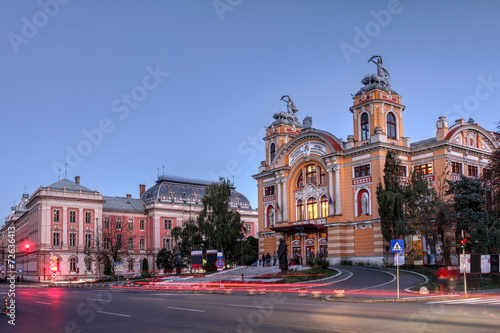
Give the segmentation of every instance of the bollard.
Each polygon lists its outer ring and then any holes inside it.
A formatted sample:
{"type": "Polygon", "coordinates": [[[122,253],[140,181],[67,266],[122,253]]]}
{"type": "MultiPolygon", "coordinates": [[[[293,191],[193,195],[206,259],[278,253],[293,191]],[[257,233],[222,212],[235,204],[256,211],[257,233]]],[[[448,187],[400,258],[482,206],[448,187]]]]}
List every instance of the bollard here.
{"type": "Polygon", "coordinates": [[[9,298],[5,297],[5,313],[7,316],[8,312],[8,299],[9,298]]]}
{"type": "Polygon", "coordinates": [[[323,292],[319,291],[313,291],[312,294],[312,298],[316,299],[321,298],[321,293],[323,292]]]}
{"type": "Polygon", "coordinates": [[[340,298],[345,296],[345,291],[343,290],[334,290],[335,296],[335,297],[340,298]]]}
{"type": "Polygon", "coordinates": [[[232,290],[230,289],[226,289],[224,292],[224,294],[229,295],[233,294],[232,290]]]}
{"type": "Polygon", "coordinates": [[[252,296],[256,295],[255,289],[249,289],[247,295],[248,296],[252,296]]]}
{"type": "Polygon", "coordinates": [[[301,297],[306,297],[307,295],[307,291],[304,289],[299,289],[298,292],[298,296],[301,297]]]}

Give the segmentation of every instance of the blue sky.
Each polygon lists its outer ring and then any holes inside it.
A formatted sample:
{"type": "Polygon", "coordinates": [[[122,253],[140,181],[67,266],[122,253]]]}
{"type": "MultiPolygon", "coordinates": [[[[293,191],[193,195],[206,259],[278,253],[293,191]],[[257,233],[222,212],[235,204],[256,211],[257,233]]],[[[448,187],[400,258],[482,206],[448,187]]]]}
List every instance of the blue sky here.
{"type": "Polygon", "coordinates": [[[289,94],[298,108],[300,121],[309,114],[313,119],[313,127],[326,130],[343,139],[352,134],[351,95],[360,90],[362,76],[376,72],[375,65],[366,61],[373,55],[382,55],[386,69],[391,73],[391,86],[401,95],[406,106],[404,134],[413,142],[435,136],[435,121],[443,114],[453,123],[455,119],[472,117],[488,130],[496,130],[500,115],[500,56],[499,33],[500,1],[367,1],[219,0],[213,1],[65,0],[19,1],[0,1],[0,74],[1,146],[0,215],[6,216],[25,190],[30,194],[38,187],[54,183],[65,175],[64,164],[68,163],[67,179],[81,176],[81,184],[109,196],[139,195],[139,184],[153,185],[157,177],[157,167],[164,174],[212,180],[219,175],[234,177],[235,185],[257,208],[257,188],[253,175],[264,158],[263,131],[273,120],[272,113],[286,109],[280,96],[289,94]]]}

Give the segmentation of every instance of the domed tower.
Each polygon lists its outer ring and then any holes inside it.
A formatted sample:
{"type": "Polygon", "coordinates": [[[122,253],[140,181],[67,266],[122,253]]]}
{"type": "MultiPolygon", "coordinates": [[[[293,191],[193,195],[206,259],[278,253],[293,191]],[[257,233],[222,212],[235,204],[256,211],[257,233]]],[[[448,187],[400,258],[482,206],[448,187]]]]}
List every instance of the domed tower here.
{"type": "Polygon", "coordinates": [[[266,158],[265,165],[269,168],[272,164],[277,152],[280,147],[290,141],[291,138],[297,136],[302,131],[302,126],[297,117],[296,114],[298,110],[294,103],[288,95],[284,95],[280,99],[287,103],[287,111],[276,112],[272,117],[276,120],[266,129],[266,137],[264,138],[266,147],[266,158]]]}
{"type": "Polygon", "coordinates": [[[353,105],[350,109],[353,114],[353,119],[354,135],[348,138],[348,148],[357,147],[376,142],[385,142],[396,145],[403,146],[409,146],[409,139],[403,138],[403,113],[405,106],[401,104],[401,97],[396,91],[392,89],[389,82],[390,76],[389,72],[384,68],[381,56],[373,56],[368,60],[377,65],[377,74],[366,75],[361,81],[364,85],[353,97],[353,105]]]}

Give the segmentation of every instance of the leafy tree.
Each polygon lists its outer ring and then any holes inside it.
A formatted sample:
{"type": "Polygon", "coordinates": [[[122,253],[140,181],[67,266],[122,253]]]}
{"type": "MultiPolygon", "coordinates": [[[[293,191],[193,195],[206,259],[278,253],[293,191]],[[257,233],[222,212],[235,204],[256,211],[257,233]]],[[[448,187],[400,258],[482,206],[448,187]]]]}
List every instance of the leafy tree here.
{"type": "Polygon", "coordinates": [[[171,233],[177,244],[179,250],[184,259],[189,258],[191,251],[196,250],[216,249],[224,252],[225,258],[228,263],[233,263],[238,261],[238,254],[242,254],[239,249],[240,245],[237,240],[244,229],[239,213],[230,208],[231,191],[230,182],[221,178],[218,182],[212,184],[206,187],[205,191],[205,195],[202,200],[203,207],[196,220],[190,220],[185,223],[182,228],[178,227],[174,228],[171,233]]]}
{"type": "Polygon", "coordinates": [[[488,232],[490,228],[491,220],[485,208],[486,203],[485,194],[487,193],[480,180],[466,177],[462,175],[460,180],[456,181],[447,180],[449,188],[447,194],[453,195],[453,207],[457,214],[457,223],[456,227],[457,231],[463,230],[470,235],[470,240],[469,245],[470,250],[479,253],[485,253],[490,246],[495,244],[490,244],[490,238],[488,232]]]}
{"type": "Polygon", "coordinates": [[[125,217],[112,217],[109,222],[109,225],[102,228],[102,241],[101,260],[106,263],[110,263],[112,272],[114,272],[114,267],[113,263],[122,261],[125,256],[128,255],[128,245],[129,239],[134,239],[134,235],[128,229],[125,223],[125,217]]]}
{"type": "Polygon", "coordinates": [[[407,231],[403,212],[405,199],[403,187],[400,182],[400,178],[402,175],[401,163],[397,156],[396,152],[391,150],[387,152],[384,168],[383,186],[381,181],[377,186],[376,193],[383,236],[389,243],[391,239],[394,239],[406,235],[407,231]]]}
{"type": "MultiPolygon", "coordinates": [[[[257,261],[258,259],[258,239],[252,236],[248,236],[244,242],[243,243],[243,257],[244,263],[245,265],[249,265],[257,261]]],[[[236,253],[237,259],[238,257],[241,261],[241,244],[238,253],[236,253]]]]}
{"type": "Polygon", "coordinates": [[[164,248],[162,248],[158,253],[157,255],[156,264],[159,270],[163,269],[165,272],[174,268],[174,253],[171,251],[164,248]]]}
{"type": "Polygon", "coordinates": [[[142,271],[141,273],[145,274],[149,273],[149,263],[147,259],[148,258],[143,258],[142,263],[142,271]]]}

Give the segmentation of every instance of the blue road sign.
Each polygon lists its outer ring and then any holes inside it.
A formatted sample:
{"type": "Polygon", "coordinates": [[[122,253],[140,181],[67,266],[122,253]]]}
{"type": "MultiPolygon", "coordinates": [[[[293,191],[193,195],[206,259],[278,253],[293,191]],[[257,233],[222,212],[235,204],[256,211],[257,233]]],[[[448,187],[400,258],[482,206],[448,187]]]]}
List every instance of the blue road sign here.
{"type": "Polygon", "coordinates": [[[391,246],[390,244],[391,252],[394,253],[404,253],[404,240],[402,239],[397,239],[395,240],[391,240],[391,246]]]}
{"type": "Polygon", "coordinates": [[[18,271],[18,273],[23,273],[23,269],[21,268],[19,268],[18,271]]]}

